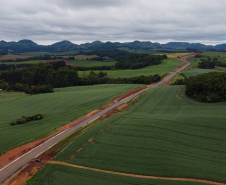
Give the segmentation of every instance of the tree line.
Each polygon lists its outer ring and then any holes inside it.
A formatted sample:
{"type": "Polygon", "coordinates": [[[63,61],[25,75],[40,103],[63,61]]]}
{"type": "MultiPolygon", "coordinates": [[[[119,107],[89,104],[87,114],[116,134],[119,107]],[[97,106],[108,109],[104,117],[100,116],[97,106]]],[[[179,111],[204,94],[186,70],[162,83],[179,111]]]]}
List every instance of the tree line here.
{"type": "Polygon", "coordinates": [[[27,68],[35,66],[37,64],[0,64],[0,70],[4,71],[5,70],[14,70],[18,68],[27,68]]]}
{"type": "Polygon", "coordinates": [[[200,55],[196,55],[195,57],[200,59],[200,62],[198,64],[198,68],[209,69],[214,69],[215,66],[226,67],[226,64],[221,62],[219,59],[219,57],[216,57],[216,56],[212,58],[208,56],[202,55],[198,54],[200,55]]]}
{"type": "Polygon", "coordinates": [[[138,69],[153,65],[161,64],[162,60],[166,59],[168,57],[165,55],[156,55],[144,54],[133,53],[120,57],[115,65],[115,68],[118,69],[138,69]]]}
{"type": "Polygon", "coordinates": [[[128,78],[111,78],[107,77],[107,73],[102,71],[98,73],[91,71],[89,75],[85,77],[79,77],[76,68],[70,66],[66,66],[64,61],[57,61],[59,62],[45,63],[39,64],[35,66],[30,68],[19,70],[14,71],[4,72],[0,74],[0,88],[10,91],[11,90],[19,91],[23,91],[29,94],[48,93],[53,92],[53,88],[60,87],[77,86],[99,84],[148,84],[159,81],[162,78],[158,75],[148,76],[149,77],[143,76],[128,78]]]}
{"type": "Polygon", "coordinates": [[[208,102],[213,102],[226,101],[226,73],[220,72],[210,72],[212,73],[208,73],[202,74],[188,78],[186,82],[186,92],[185,90],[186,95],[199,101],[208,102]]]}

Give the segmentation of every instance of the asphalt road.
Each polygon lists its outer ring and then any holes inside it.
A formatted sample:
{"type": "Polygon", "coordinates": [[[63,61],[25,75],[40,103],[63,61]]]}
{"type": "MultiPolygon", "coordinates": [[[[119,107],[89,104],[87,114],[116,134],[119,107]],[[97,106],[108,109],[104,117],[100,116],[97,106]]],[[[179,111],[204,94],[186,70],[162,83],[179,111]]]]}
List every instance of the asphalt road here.
{"type": "Polygon", "coordinates": [[[18,158],[0,170],[0,182],[1,184],[9,177],[16,172],[30,161],[37,157],[41,154],[66,137],[80,128],[95,120],[112,110],[127,102],[136,97],[143,92],[161,85],[168,81],[179,72],[183,70],[190,65],[190,63],[186,61],[186,59],[195,55],[196,54],[192,54],[180,58],[183,62],[187,63],[181,68],[168,76],[161,81],[141,91],[121,100],[121,101],[117,102],[109,107],[106,108],[93,115],[82,121],[76,125],[65,130],[61,132],[57,135],[44,142],[44,143],[38,146],[22,156],[18,158]]]}

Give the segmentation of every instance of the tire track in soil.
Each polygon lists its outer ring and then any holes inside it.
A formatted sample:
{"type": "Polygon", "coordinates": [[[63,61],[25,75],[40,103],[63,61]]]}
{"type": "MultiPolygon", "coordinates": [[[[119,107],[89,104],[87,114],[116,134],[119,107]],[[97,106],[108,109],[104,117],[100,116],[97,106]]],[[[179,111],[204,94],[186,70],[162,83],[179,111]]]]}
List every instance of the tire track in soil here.
{"type": "Polygon", "coordinates": [[[72,164],[67,163],[58,161],[48,161],[48,163],[53,164],[63,165],[72,167],[77,168],[89,170],[101,172],[106,173],[118,175],[132,177],[141,178],[150,179],[165,180],[176,181],[193,182],[204,183],[208,184],[221,185],[226,185],[226,183],[217,182],[208,180],[198,179],[189,178],[171,177],[163,177],[143,175],[135,174],[125,173],[121,172],[117,172],[106,170],[99,169],[83,166],[72,164]]]}

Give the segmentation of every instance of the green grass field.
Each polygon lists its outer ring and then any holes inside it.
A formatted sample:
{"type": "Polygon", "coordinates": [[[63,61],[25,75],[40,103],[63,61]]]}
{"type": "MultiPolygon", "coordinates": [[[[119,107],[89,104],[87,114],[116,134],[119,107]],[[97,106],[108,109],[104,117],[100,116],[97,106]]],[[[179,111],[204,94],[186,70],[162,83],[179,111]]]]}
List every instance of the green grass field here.
{"type": "Polygon", "coordinates": [[[192,76],[196,76],[196,75],[205,73],[214,72],[220,72],[220,71],[212,69],[205,69],[197,68],[193,68],[189,70],[187,70],[183,72],[182,73],[188,78],[192,76]]]}
{"type": "Polygon", "coordinates": [[[109,102],[115,97],[125,92],[140,86],[142,85],[105,85],[85,86],[62,88],[55,89],[54,93],[41,94],[37,95],[30,95],[12,92],[10,93],[0,92],[0,154],[3,152],[21,144],[27,142],[40,138],[49,134],[57,128],[74,120],[79,117],[96,109],[109,102]],[[44,115],[44,119],[27,123],[22,125],[11,126],[10,123],[20,117],[39,113],[44,115]]]}
{"type": "MultiPolygon", "coordinates": [[[[188,69],[182,72],[182,74],[186,76],[188,78],[192,76],[195,76],[199,74],[213,72],[217,72],[224,71],[224,67],[223,69],[220,67],[215,67],[215,69],[204,69],[198,68],[198,60],[194,57],[190,57],[192,58],[188,58],[187,60],[192,63],[188,68],[188,69]]],[[[175,82],[176,78],[175,76],[173,80],[174,80],[175,82]]],[[[179,77],[178,80],[180,77],[179,75],[179,77]]]]}
{"type": "Polygon", "coordinates": [[[9,64],[7,65],[12,64],[14,64],[12,65],[17,64],[36,64],[43,63],[43,61],[39,60],[35,60],[33,61],[29,61],[15,62],[0,62],[0,64],[4,63],[5,64],[9,64]]]}
{"type": "Polygon", "coordinates": [[[54,159],[60,160],[75,164],[121,172],[159,176],[194,178],[226,182],[226,167],[225,163],[226,157],[225,155],[226,151],[226,126],[225,122],[226,118],[226,102],[222,103],[200,103],[184,96],[184,86],[167,86],[156,88],[147,92],[142,98],[127,111],[115,115],[104,121],[78,138],[67,148],[54,159]]]}
{"type": "MultiPolygon", "coordinates": [[[[172,71],[184,63],[176,59],[170,58],[165,60],[164,60],[162,64],[151,66],[142,69],[130,70],[131,69],[123,70],[110,70],[104,71],[104,70],[102,71],[107,72],[109,78],[122,78],[126,77],[126,78],[130,77],[134,77],[143,75],[146,76],[153,75],[157,74],[162,75],[166,74],[172,71]]],[[[84,73],[83,71],[79,71],[79,75],[83,77],[84,73]]],[[[84,75],[89,75],[90,71],[86,71],[84,75]]],[[[97,73],[101,71],[95,71],[97,73]]]]}
{"type": "Polygon", "coordinates": [[[49,164],[39,171],[31,180],[30,180],[25,184],[30,185],[50,185],[48,184],[60,185],[64,184],[65,185],[75,185],[73,184],[80,185],[134,185],[187,185],[208,185],[203,183],[187,182],[178,181],[160,180],[146,179],[131,177],[122,176],[100,172],[70,167],[59,165],[51,164],[49,164]]]}
{"type": "Polygon", "coordinates": [[[114,66],[116,62],[103,62],[99,61],[85,60],[68,60],[69,63],[76,64],[80,66],[88,67],[99,66],[114,66]]]}
{"type": "Polygon", "coordinates": [[[201,53],[201,55],[206,56],[212,57],[210,58],[216,57],[220,60],[219,61],[225,64],[226,64],[226,52],[205,52],[201,53]]]}

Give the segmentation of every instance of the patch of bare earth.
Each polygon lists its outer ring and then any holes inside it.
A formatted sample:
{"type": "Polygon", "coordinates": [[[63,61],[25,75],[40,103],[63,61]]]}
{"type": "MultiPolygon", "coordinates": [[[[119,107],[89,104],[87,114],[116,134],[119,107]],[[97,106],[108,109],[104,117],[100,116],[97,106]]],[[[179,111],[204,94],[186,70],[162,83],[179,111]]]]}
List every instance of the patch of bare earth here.
{"type": "Polygon", "coordinates": [[[116,102],[120,100],[130,96],[131,95],[136,93],[144,89],[145,88],[140,87],[138,88],[135,89],[137,90],[127,92],[122,95],[119,96],[113,99],[112,102],[116,102]]]}
{"type": "Polygon", "coordinates": [[[59,143],[48,150],[42,154],[37,157],[41,159],[41,162],[35,162],[35,160],[31,161],[23,168],[6,182],[4,185],[23,185],[34,175],[39,171],[41,167],[45,166],[48,161],[53,160],[51,159],[57,155],[57,151],[63,146],[68,143],[69,140],[71,140],[79,134],[80,133],[78,133],[71,136],[62,142],[59,143]]]}
{"type": "Polygon", "coordinates": [[[16,55],[3,55],[0,59],[1,61],[14,60],[14,61],[18,59],[27,59],[32,57],[28,56],[16,55]]]}
{"type": "Polygon", "coordinates": [[[106,173],[119,175],[124,176],[133,177],[149,179],[156,179],[163,180],[178,181],[193,182],[197,182],[209,184],[222,185],[226,185],[226,183],[222,183],[213,181],[198,179],[186,178],[168,177],[163,177],[153,176],[143,175],[133,174],[118,172],[111,171],[99,169],[83,166],[72,164],[62,162],[58,161],[48,161],[48,163],[55,164],[63,165],[77,168],[89,170],[101,172],[106,173]]]}

